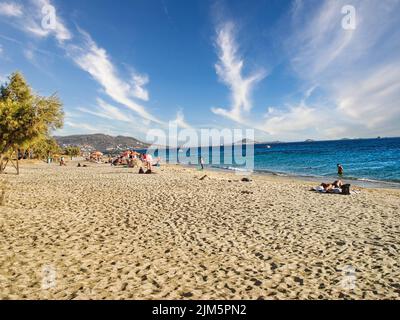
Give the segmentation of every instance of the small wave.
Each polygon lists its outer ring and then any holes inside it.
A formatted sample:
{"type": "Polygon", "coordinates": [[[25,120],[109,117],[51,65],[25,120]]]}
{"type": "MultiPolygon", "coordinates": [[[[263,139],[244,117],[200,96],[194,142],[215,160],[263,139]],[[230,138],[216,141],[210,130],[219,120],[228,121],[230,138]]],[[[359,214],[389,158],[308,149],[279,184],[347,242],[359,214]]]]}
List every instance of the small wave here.
{"type": "Polygon", "coordinates": [[[229,166],[219,166],[215,165],[211,167],[216,169],[232,171],[239,172],[252,172],[254,171],[246,168],[235,167],[229,166]]]}
{"type": "Polygon", "coordinates": [[[367,178],[348,177],[347,177],[344,177],[345,179],[352,180],[367,182],[373,183],[377,183],[382,184],[382,183],[387,184],[400,184],[400,180],[380,180],[373,179],[367,178]]]}
{"type": "Polygon", "coordinates": [[[255,170],[256,173],[265,174],[269,174],[277,176],[282,176],[286,177],[291,175],[290,174],[282,172],[277,171],[273,171],[264,169],[259,169],[255,170]]]}
{"type": "MultiPolygon", "coordinates": [[[[285,177],[291,177],[309,180],[310,179],[314,179],[319,181],[323,181],[327,179],[338,179],[339,177],[334,173],[328,173],[319,175],[313,174],[290,172],[275,171],[266,169],[258,169],[250,170],[246,168],[226,165],[211,165],[212,168],[220,170],[232,171],[236,172],[265,174],[269,175],[285,177]]],[[[400,180],[396,179],[389,179],[381,180],[362,177],[347,176],[345,175],[339,178],[345,181],[349,180],[369,185],[369,184],[377,186],[388,187],[400,188],[400,180]]]]}

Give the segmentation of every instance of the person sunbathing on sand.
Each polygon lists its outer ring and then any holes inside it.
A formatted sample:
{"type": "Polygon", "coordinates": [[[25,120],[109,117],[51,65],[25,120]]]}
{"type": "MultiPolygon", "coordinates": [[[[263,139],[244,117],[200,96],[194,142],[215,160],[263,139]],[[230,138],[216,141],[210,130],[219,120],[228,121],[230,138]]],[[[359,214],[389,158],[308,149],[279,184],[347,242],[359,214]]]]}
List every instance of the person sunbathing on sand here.
{"type": "Polygon", "coordinates": [[[324,189],[327,192],[332,191],[334,189],[338,188],[342,188],[343,184],[344,183],[340,180],[338,180],[332,183],[322,183],[321,185],[324,189]]]}
{"type": "Polygon", "coordinates": [[[113,166],[119,166],[117,165],[121,164],[121,157],[118,157],[112,161],[111,164],[113,166]]]}

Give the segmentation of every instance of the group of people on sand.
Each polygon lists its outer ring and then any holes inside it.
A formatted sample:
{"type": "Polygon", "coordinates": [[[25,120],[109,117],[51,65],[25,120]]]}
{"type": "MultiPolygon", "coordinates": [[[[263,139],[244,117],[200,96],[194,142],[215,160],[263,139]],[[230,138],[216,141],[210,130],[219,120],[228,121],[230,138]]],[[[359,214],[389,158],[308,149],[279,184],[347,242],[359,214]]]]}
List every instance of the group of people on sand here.
{"type": "Polygon", "coordinates": [[[131,168],[139,167],[139,173],[152,173],[152,167],[155,166],[159,167],[160,165],[161,159],[158,157],[155,163],[151,154],[128,153],[130,154],[118,156],[117,158],[108,160],[112,166],[125,165],[131,168]]]}
{"type": "Polygon", "coordinates": [[[337,180],[332,183],[322,183],[321,185],[324,189],[324,190],[328,192],[334,190],[336,188],[342,188],[343,184],[344,183],[340,180],[337,180]]]}
{"type": "Polygon", "coordinates": [[[349,195],[350,193],[350,184],[344,184],[341,180],[337,180],[332,183],[323,183],[316,189],[314,190],[327,193],[335,193],[349,195]]]}

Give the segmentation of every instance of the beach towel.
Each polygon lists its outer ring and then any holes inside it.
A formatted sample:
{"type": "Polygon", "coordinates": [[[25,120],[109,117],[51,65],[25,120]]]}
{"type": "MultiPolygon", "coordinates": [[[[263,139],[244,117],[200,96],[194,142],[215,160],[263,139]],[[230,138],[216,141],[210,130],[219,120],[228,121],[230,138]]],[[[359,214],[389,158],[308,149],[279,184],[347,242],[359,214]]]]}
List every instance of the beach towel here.
{"type": "Polygon", "coordinates": [[[331,193],[340,194],[342,193],[342,189],[338,188],[334,188],[328,191],[330,192],[328,192],[321,186],[316,186],[318,187],[314,187],[313,190],[314,191],[322,193],[331,193]]]}
{"type": "Polygon", "coordinates": [[[332,189],[327,192],[322,186],[318,186],[313,188],[312,187],[312,191],[318,192],[321,193],[328,193],[339,194],[350,195],[354,194],[358,194],[361,192],[358,190],[351,190],[351,192],[348,186],[348,191],[344,190],[345,192],[344,194],[343,191],[341,188],[336,188],[332,189]]]}

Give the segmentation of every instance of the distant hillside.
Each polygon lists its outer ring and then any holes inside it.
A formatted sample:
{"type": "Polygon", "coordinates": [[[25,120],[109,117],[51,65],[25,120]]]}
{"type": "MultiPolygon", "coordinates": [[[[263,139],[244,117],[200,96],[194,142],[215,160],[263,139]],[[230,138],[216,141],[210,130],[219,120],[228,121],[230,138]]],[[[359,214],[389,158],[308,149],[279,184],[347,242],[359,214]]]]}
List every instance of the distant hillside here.
{"type": "Polygon", "coordinates": [[[270,145],[275,144],[282,144],[286,143],[286,142],[275,140],[277,141],[266,141],[259,143],[262,144],[266,144],[270,145]]]}
{"type": "Polygon", "coordinates": [[[253,145],[258,144],[261,142],[257,142],[257,141],[245,138],[243,139],[242,140],[235,143],[236,144],[255,144],[253,145]]]}
{"type": "Polygon", "coordinates": [[[131,149],[142,149],[146,148],[150,145],[137,139],[130,137],[121,136],[113,137],[108,135],[100,134],[91,134],[89,135],[83,135],[61,136],[56,136],[54,137],[59,145],[63,147],[68,146],[79,146],[84,151],[92,151],[97,150],[103,152],[111,152],[124,150],[131,149]]]}

